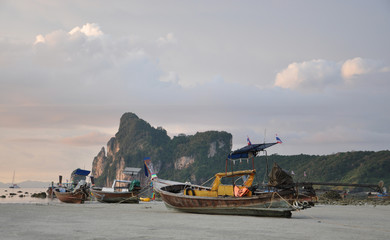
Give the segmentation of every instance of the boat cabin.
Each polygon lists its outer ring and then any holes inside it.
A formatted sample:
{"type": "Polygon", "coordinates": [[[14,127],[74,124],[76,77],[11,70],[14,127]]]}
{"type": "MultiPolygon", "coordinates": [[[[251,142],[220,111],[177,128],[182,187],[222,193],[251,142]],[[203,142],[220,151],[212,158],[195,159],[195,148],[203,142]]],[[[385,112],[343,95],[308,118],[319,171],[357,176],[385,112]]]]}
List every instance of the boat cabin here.
{"type": "Polygon", "coordinates": [[[248,189],[252,186],[256,172],[256,170],[242,170],[244,171],[224,172],[215,174],[215,179],[211,187],[211,188],[198,187],[192,186],[192,188],[186,188],[183,193],[185,195],[192,195],[206,197],[230,196],[241,197],[248,196],[252,196],[252,192],[248,189]],[[236,178],[236,177],[240,178],[245,179],[244,183],[241,185],[237,185],[233,181],[232,184],[222,184],[224,178],[236,178]]]}
{"type": "Polygon", "coordinates": [[[104,187],[100,190],[107,192],[130,192],[134,190],[138,191],[141,189],[140,186],[140,182],[137,180],[119,180],[115,179],[113,183],[111,188],[104,187]]]}

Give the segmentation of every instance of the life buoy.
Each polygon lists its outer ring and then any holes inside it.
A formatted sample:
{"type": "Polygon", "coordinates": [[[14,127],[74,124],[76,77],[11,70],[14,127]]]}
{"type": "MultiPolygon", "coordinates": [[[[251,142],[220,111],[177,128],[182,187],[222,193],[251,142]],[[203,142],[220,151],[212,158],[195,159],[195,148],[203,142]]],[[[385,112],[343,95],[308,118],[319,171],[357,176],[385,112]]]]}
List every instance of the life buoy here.
{"type": "Polygon", "coordinates": [[[191,195],[187,192],[190,190],[192,194],[192,196],[195,196],[195,192],[194,191],[192,188],[186,188],[185,191],[185,195],[191,195]]]}

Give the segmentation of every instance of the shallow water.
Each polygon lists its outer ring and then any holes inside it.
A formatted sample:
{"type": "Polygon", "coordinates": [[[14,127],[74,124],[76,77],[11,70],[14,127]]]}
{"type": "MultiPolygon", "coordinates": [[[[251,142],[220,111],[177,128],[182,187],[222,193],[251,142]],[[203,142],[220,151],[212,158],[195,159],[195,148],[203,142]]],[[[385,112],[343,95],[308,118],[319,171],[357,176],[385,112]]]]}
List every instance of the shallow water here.
{"type": "Polygon", "coordinates": [[[347,240],[356,239],[389,239],[390,233],[390,206],[374,206],[370,205],[354,206],[317,205],[312,208],[301,211],[293,212],[292,219],[278,218],[193,214],[177,212],[166,208],[162,202],[148,202],[137,204],[106,204],[93,201],[89,201],[84,204],[67,204],[54,199],[47,198],[43,199],[30,197],[34,193],[46,192],[46,188],[24,188],[16,189],[0,188],[0,196],[5,194],[6,198],[0,198],[0,239],[121,239],[273,239],[318,239],[343,239],[347,240]],[[17,193],[12,198],[9,193],[17,193]]]}
{"type": "MultiPolygon", "coordinates": [[[[52,201],[52,199],[48,198],[43,198],[45,199],[39,198],[31,197],[32,194],[37,193],[46,192],[47,188],[18,188],[14,189],[10,188],[0,188],[0,204],[5,203],[48,203],[52,201]]],[[[57,202],[59,200],[53,199],[57,202]]]]}
{"type": "Polygon", "coordinates": [[[0,204],[0,239],[131,239],[165,239],[169,240],[182,239],[282,239],[314,239],[318,240],[337,239],[349,240],[386,239],[390,236],[390,206],[340,206],[322,205],[299,212],[294,212],[291,219],[281,218],[236,216],[181,213],[167,209],[162,202],[154,202],[135,204],[107,204],[91,202],[84,204],[67,204],[58,202],[46,204],[0,204]]]}

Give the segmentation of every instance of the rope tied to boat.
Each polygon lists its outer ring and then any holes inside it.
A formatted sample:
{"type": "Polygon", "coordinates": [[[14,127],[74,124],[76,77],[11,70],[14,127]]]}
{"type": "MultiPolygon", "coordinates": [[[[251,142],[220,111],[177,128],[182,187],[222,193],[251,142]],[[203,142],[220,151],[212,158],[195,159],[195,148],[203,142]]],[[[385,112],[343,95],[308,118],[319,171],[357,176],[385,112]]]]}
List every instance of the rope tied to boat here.
{"type": "Polygon", "coordinates": [[[118,204],[119,204],[132,199],[139,201],[139,200],[138,196],[133,196],[122,200],[117,203],[118,204]]]}
{"type": "Polygon", "coordinates": [[[201,184],[201,186],[203,186],[211,180],[215,178],[215,176],[212,177],[208,179],[208,180],[201,184]]]}
{"type": "Polygon", "coordinates": [[[138,196],[143,194],[145,192],[149,190],[151,190],[149,189],[153,187],[149,186],[146,186],[148,187],[144,187],[141,191],[138,192],[137,196],[133,196],[122,200],[117,203],[118,204],[122,203],[129,200],[134,199],[136,198],[139,202],[139,198],[138,196]]]}
{"type": "MultiPolygon", "coordinates": [[[[278,197],[288,204],[290,207],[298,211],[302,208],[296,207],[293,205],[289,203],[289,201],[284,198],[277,192],[273,192],[271,198],[271,202],[269,206],[268,207],[268,208],[272,208],[270,207],[272,206],[275,195],[278,195],[278,197]]],[[[294,203],[296,202],[295,200],[294,203]]]]}

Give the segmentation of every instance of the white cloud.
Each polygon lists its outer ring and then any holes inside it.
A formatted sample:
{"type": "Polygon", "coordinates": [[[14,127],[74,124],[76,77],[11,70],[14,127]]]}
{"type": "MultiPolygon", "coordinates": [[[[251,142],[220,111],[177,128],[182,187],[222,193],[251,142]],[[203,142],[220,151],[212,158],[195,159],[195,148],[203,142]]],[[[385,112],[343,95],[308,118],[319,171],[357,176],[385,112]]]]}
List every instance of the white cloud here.
{"type": "Polygon", "coordinates": [[[277,74],[275,82],[275,86],[278,86],[283,88],[298,89],[303,90],[307,89],[311,90],[316,89],[314,90],[322,89],[327,86],[340,84],[339,71],[340,69],[339,64],[325,60],[319,59],[320,60],[315,60],[298,63],[292,63],[285,69],[277,74]]]}
{"type": "Polygon", "coordinates": [[[91,40],[95,39],[104,35],[99,26],[95,23],[87,23],[80,28],[78,26],[74,28],[70,31],[66,32],[63,30],[57,30],[45,35],[45,36],[41,34],[37,35],[34,44],[35,45],[42,43],[52,46],[64,45],[71,41],[76,42],[81,40],[79,39],[87,39],[91,40]]]}
{"type": "Polygon", "coordinates": [[[36,38],[36,42],[35,40],[34,45],[40,43],[45,43],[45,37],[44,36],[40,34],[41,35],[37,35],[36,38]]]}
{"type": "Polygon", "coordinates": [[[346,79],[352,78],[353,77],[359,75],[367,74],[376,71],[374,72],[379,72],[381,69],[381,64],[377,61],[372,60],[368,59],[363,59],[359,57],[351,59],[350,59],[344,62],[344,63],[341,68],[341,70],[342,76],[346,79]]]}
{"type": "Polygon", "coordinates": [[[79,33],[79,32],[84,34],[89,37],[98,37],[103,35],[103,32],[101,31],[99,26],[95,23],[87,23],[80,28],[80,27],[76,27],[72,29],[69,33],[69,34],[73,35],[79,33]]]}
{"type": "MultiPolygon", "coordinates": [[[[76,27],[68,32],[62,29],[51,32],[45,35],[37,35],[32,48],[28,51],[22,53],[17,58],[9,59],[7,68],[1,68],[0,78],[15,89],[15,84],[23,84],[30,83],[34,86],[41,86],[36,89],[22,88],[18,91],[19,95],[33,102],[54,104],[69,101],[73,103],[82,102],[111,104],[123,101],[135,101],[144,96],[145,89],[150,93],[173,84],[177,86],[178,76],[174,71],[165,73],[159,69],[158,55],[153,54],[153,50],[159,47],[155,41],[140,40],[136,41],[126,37],[118,38],[105,37],[97,24],[87,24],[81,27],[76,27]],[[14,83],[7,79],[20,79],[14,83]],[[107,92],[116,94],[111,97],[107,92]],[[15,69],[23,68],[22,72],[15,69]]],[[[6,89],[6,84],[2,84],[4,88],[0,89],[1,98],[6,99],[8,103],[16,103],[9,100],[15,98],[15,93],[6,89]]],[[[168,34],[166,40],[173,41],[173,34],[168,34]]]]}
{"type": "Polygon", "coordinates": [[[339,63],[326,60],[314,60],[298,63],[296,62],[289,64],[287,68],[278,73],[277,73],[274,85],[279,87],[297,90],[321,91],[327,88],[343,85],[355,76],[366,75],[372,73],[386,72],[386,69],[381,62],[358,57],[351,59],[339,63]]]}
{"type": "Polygon", "coordinates": [[[70,35],[64,31],[62,30],[57,30],[45,35],[40,34],[36,36],[36,41],[35,39],[34,45],[38,45],[41,43],[45,44],[49,46],[55,46],[65,42],[69,39],[70,35]]]}

